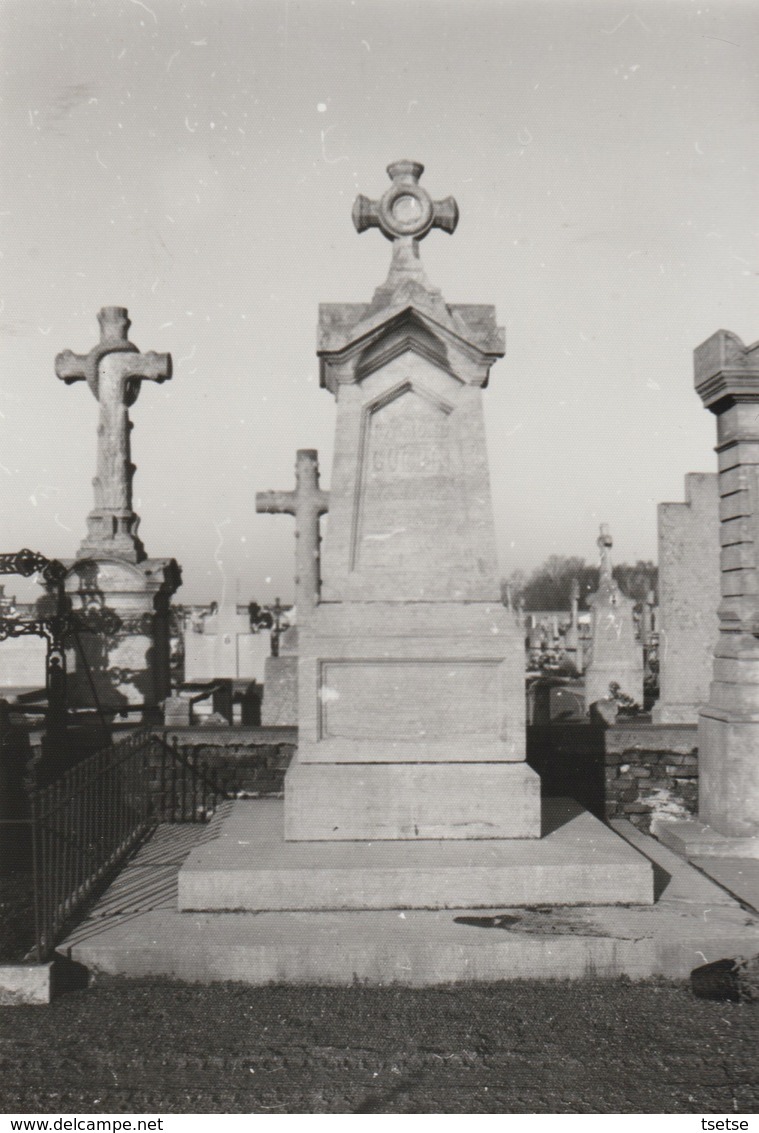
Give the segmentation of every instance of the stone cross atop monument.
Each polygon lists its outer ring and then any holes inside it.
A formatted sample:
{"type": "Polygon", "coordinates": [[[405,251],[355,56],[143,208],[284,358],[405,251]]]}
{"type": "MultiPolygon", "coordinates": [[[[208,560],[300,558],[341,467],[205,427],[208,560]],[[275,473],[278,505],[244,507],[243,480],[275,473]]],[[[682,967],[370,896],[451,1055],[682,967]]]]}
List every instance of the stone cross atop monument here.
{"type": "Polygon", "coordinates": [[[613,541],[608,524],[604,523],[600,525],[600,532],[597,540],[600,556],[600,580],[607,585],[613,584],[612,571],[610,552],[613,545],[613,541]]]}
{"type": "Polygon", "coordinates": [[[440,293],[429,284],[419,257],[419,243],[434,228],[439,228],[452,235],[458,223],[458,208],[453,196],[434,202],[429,193],[418,183],[425,167],[418,162],[402,160],[390,164],[386,169],[393,183],[378,200],[373,201],[360,194],[354,204],[352,213],[354,225],[359,233],[376,226],[387,239],[394,243],[390,271],[386,281],[375,293],[372,308],[389,306],[401,288],[416,284],[417,290],[427,294],[437,303],[443,305],[440,293]]]}
{"type": "Polygon", "coordinates": [[[296,486],[294,491],[265,491],[256,493],[256,509],[258,513],[290,514],[296,518],[296,595],[297,615],[299,623],[309,616],[319,599],[320,583],[320,545],[319,520],[328,510],[329,493],[319,488],[318,454],[316,450],[302,449],[297,451],[296,468],[296,486]]]}
{"type": "Polygon", "coordinates": [[[378,201],[372,201],[363,195],[358,195],[353,208],[353,219],[356,229],[360,233],[371,227],[378,227],[386,238],[397,243],[407,240],[419,241],[425,237],[434,226],[450,233],[454,232],[458,222],[458,209],[455,199],[449,196],[443,200],[434,202],[427,191],[418,182],[424,170],[424,166],[418,162],[402,160],[390,164],[386,170],[393,184],[378,201]]]}
{"type": "Polygon", "coordinates": [[[58,378],[69,384],[85,380],[99,404],[97,471],[94,480],[95,506],[88,518],[88,534],[78,553],[80,558],[107,553],[136,563],[146,559],[145,550],[137,535],[139,519],[132,507],[132,483],[135,467],[131,462],[129,407],[136,402],[143,379],[161,383],[171,377],[172,366],[170,354],[150,352],[143,354],[128,339],[129,320],[127,308],[105,306],[98,315],[101,331],[100,342],[86,355],[78,355],[67,349],[56,357],[55,368],[58,378]]]}

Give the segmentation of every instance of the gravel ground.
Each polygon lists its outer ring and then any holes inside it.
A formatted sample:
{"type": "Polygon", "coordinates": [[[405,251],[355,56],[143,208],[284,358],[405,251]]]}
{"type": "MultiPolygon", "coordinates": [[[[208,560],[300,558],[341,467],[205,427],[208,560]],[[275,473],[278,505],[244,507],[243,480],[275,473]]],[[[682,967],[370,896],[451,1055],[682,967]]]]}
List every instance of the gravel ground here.
{"type": "Polygon", "coordinates": [[[50,1008],[4,1007],[0,1016],[0,1099],[4,1112],[311,1113],[755,1113],[759,1099],[759,1006],[696,1000],[685,984],[619,981],[560,983],[519,982],[426,989],[213,985],[112,981],[61,997],[50,1008]]]}

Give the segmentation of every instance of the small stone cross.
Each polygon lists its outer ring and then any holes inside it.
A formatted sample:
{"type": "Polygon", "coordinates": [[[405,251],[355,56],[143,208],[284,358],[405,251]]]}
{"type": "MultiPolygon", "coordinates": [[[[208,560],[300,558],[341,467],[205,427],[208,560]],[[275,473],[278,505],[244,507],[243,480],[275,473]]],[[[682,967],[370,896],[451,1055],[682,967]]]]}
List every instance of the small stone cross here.
{"type": "Polygon", "coordinates": [[[372,201],[363,195],[358,195],[353,208],[353,222],[359,234],[370,227],[378,227],[387,239],[395,241],[409,238],[416,241],[423,239],[434,226],[452,234],[458,223],[458,207],[453,197],[434,202],[427,191],[419,185],[419,179],[424,171],[424,166],[418,162],[402,160],[390,164],[386,170],[393,184],[378,201],[372,201]]]}
{"type": "Polygon", "coordinates": [[[298,621],[302,623],[308,618],[318,601],[320,589],[320,551],[319,518],[328,511],[329,493],[319,488],[318,453],[314,450],[302,449],[297,451],[296,468],[296,486],[294,491],[265,491],[256,493],[256,509],[258,513],[290,514],[296,517],[296,600],[298,621]]]}
{"type": "Polygon", "coordinates": [[[600,525],[600,532],[597,540],[597,544],[600,554],[600,570],[601,580],[606,580],[611,581],[612,577],[612,570],[610,556],[610,550],[613,545],[613,541],[608,524],[604,523],[600,525]]]}
{"type": "Polygon", "coordinates": [[[137,400],[142,380],[162,382],[170,378],[172,372],[171,355],[164,353],[141,353],[127,338],[130,322],[126,307],[104,307],[98,315],[101,331],[100,342],[86,355],[78,355],[67,349],[55,358],[56,375],[68,385],[84,379],[100,406],[98,433],[97,471],[94,479],[95,507],[88,517],[88,535],[79,551],[79,557],[105,551],[136,561],[144,560],[145,552],[137,535],[139,518],[132,509],[132,483],[135,467],[131,462],[129,408],[137,400]]]}

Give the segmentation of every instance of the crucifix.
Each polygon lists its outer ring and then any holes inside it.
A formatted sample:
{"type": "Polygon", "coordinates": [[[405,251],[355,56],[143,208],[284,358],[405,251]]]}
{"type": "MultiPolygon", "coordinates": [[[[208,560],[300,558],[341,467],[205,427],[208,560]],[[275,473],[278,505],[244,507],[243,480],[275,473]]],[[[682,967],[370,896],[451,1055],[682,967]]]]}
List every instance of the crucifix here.
{"type": "Polygon", "coordinates": [[[131,462],[130,437],[132,426],[128,411],[138,398],[142,380],[150,380],[160,383],[170,378],[173,369],[169,353],[141,353],[127,338],[130,322],[126,307],[103,307],[98,316],[101,331],[100,342],[86,355],[77,355],[68,349],[57,355],[55,362],[56,375],[68,385],[84,379],[99,404],[97,470],[94,480],[95,506],[88,517],[88,535],[78,552],[80,557],[106,552],[138,563],[146,558],[145,550],[137,535],[139,519],[132,507],[132,483],[135,467],[131,462]]]}
{"type": "Polygon", "coordinates": [[[296,600],[298,621],[302,623],[312,612],[319,599],[320,586],[319,519],[328,509],[329,493],[319,488],[318,454],[316,450],[302,449],[297,451],[296,468],[296,486],[294,491],[265,491],[256,493],[256,512],[261,513],[292,514],[296,521],[296,600]]]}

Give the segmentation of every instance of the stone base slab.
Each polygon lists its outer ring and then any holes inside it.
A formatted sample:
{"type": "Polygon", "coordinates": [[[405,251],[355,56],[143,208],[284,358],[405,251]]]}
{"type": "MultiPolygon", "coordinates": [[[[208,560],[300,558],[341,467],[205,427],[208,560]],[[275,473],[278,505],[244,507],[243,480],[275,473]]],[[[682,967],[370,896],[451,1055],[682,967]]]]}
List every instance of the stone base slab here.
{"type": "Polygon", "coordinates": [[[540,838],[540,777],[525,763],[446,763],[304,764],[297,757],[288,770],[285,782],[284,838],[288,841],[330,841],[519,839],[540,838]]]}
{"type": "Polygon", "coordinates": [[[484,908],[500,905],[650,905],[653,901],[653,873],[650,862],[572,800],[550,800],[545,803],[546,832],[540,840],[292,843],[283,841],[282,800],[237,801],[222,824],[219,838],[193,851],[179,872],[178,903],[179,910],[332,910],[484,908]]]}
{"type": "Polygon", "coordinates": [[[28,963],[0,964],[0,1006],[14,1006],[23,1004],[48,1005],[51,999],[52,962],[46,963],[28,963]]]}
{"type": "Polygon", "coordinates": [[[697,725],[700,705],[691,703],[663,703],[661,701],[653,705],[651,712],[651,722],[655,725],[697,725]]]}
{"type": "Polygon", "coordinates": [[[261,709],[261,726],[297,726],[298,720],[298,657],[294,655],[268,656],[265,661],[264,680],[264,691],[261,709]]]}
{"type": "Polygon", "coordinates": [[[486,909],[322,912],[179,912],[176,906],[176,861],[183,856],[188,834],[196,846],[215,836],[233,803],[225,803],[210,827],[163,826],[128,864],[86,918],[60,947],[91,971],[133,978],[166,977],[206,983],[232,979],[251,985],[275,983],[349,985],[358,981],[371,985],[425,986],[455,982],[525,979],[642,978],[656,975],[683,980],[694,967],[722,958],[755,953],[759,922],[718,884],[661,843],[620,820],[612,823],[614,830],[657,867],[655,905],[527,909],[499,904],[486,909]],[[156,866],[164,871],[164,883],[156,885],[156,866]]]}
{"type": "Polygon", "coordinates": [[[687,820],[677,820],[655,819],[652,823],[652,833],[663,843],[689,859],[696,857],[714,857],[759,859],[759,837],[733,837],[720,833],[697,819],[687,820]]]}

